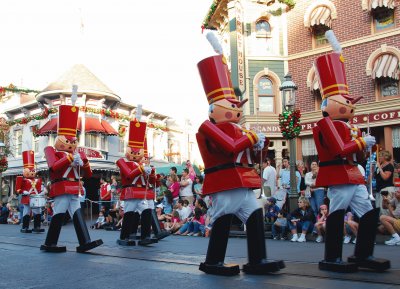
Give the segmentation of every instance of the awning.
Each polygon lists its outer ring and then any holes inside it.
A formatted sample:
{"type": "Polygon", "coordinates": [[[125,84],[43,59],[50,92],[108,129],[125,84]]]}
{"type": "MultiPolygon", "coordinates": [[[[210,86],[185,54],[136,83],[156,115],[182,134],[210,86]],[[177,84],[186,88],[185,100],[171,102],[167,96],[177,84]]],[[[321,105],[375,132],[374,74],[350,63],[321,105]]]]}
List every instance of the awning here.
{"type": "Polygon", "coordinates": [[[388,77],[397,80],[399,79],[399,73],[400,75],[399,66],[399,60],[396,55],[391,54],[387,53],[380,56],[375,60],[373,69],[372,74],[372,78],[375,79],[375,78],[388,77]]]}
{"type": "MultiPolygon", "coordinates": [[[[96,118],[90,118],[88,116],[85,120],[85,133],[96,133],[108,135],[112,136],[113,135],[118,135],[118,133],[108,122],[104,120],[100,120],[96,118]]],[[[57,134],[57,128],[58,118],[52,118],[41,128],[37,132],[37,136],[46,136],[50,134],[57,134]]],[[[81,122],[82,124],[81,118],[79,118],[77,127],[79,132],[81,130],[81,122]]]]}
{"type": "Polygon", "coordinates": [[[397,1],[395,0],[363,0],[362,4],[363,10],[367,10],[370,11],[373,9],[375,9],[381,7],[385,7],[389,9],[394,9],[396,6],[395,2],[397,1]]]}
{"type": "Polygon", "coordinates": [[[57,133],[57,130],[58,118],[52,118],[42,127],[38,130],[37,130],[36,134],[39,136],[46,136],[53,133],[57,133]]]}
{"type": "Polygon", "coordinates": [[[319,90],[319,81],[318,76],[315,70],[315,69],[314,65],[310,70],[307,77],[307,86],[309,87],[310,91],[319,90]]]}
{"type": "Polygon", "coordinates": [[[317,6],[319,7],[315,7],[309,15],[305,15],[306,19],[304,19],[304,23],[305,27],[310,27],[318,25],[324,25],[330,28],[331,28],[332,20],[335,17],[332,17],[331,9],[329,7],[325,6],[317,6]]]}

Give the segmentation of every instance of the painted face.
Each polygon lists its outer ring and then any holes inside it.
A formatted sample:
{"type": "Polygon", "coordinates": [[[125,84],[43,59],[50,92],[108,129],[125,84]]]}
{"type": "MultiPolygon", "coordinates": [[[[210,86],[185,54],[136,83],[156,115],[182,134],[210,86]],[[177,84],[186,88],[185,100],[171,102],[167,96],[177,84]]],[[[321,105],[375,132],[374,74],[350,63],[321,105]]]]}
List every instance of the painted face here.
{"type": "Polygon", "coordinates": [[[134,161],[137,162],[141,161],[144,155],[144,150],[142,149],[134,149],[128,146],[126,150],[126,155],[125,153],[126,158],[130,161],[134,161]]]}
{"type": "Polygon", "coordinates": [[[243,113],[243,109],[242,108],[237,106],[237,104],[231,102],[225,99],[220,99],[222,100],[217,101],[210,105],[209,112],[209,118],[216,123],[224,123],[226,122],[239,123],[241,117],[243,113]]]}
{"type": "Polygon", "coordinates": [[[36,176],[36,171],[34,169],[24,168],[23,171],[23,176],[26,178],[35,178],[36,176]]]}
{"type": "Polygon", "coordinates": [[[74,152],[78,144],[76,139],[73,140],[69,139],[62,135],[58,136],[57,135],[54,146],[58,151],[63,151],[67,152],[72,153],[74,152]]]}
{"type": "Polygon", "coordinates": [[[327,106],[322,109],[323,111],[328,113],[330,118],[334,120],[349,120],[354,116],[355,112],[355,106],[347,99],[341,95],[334,95],[328,98],[327,106]]]}

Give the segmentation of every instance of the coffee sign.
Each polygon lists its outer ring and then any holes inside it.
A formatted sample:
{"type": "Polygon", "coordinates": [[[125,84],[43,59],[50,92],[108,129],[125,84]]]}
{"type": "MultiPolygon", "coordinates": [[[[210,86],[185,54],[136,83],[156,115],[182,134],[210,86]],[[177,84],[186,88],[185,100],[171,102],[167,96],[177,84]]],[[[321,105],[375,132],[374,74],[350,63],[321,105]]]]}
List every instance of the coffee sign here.
{"type": "Polygon", "coordinates": [[[84,147],[78,147],[78,152],[82,152],[85,153],[86,156],[91,159],[104,159],[104,157],[101,152],[90,148],[84,147]]]}

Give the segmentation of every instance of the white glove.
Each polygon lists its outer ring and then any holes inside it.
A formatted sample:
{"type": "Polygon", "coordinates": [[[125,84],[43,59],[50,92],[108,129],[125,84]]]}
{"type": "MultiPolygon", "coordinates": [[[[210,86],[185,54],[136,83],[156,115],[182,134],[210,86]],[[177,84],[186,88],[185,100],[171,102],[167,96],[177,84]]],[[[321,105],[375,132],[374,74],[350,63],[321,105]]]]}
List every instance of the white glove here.
{"type": "Polygon", "coordinates": [[[77,154],[74,154],[74,158],[73,162],[74,166],[83,166],[83,162],[81,158],[79,153],[75,153],[77,154]]]}
{"type": "Polygon", "coordinates": [[[365,140],[367,148],[368,150],[377,143],[376,142],[376,141],[374,136],[368,135],[364,137],[364,142],[365,140]]]}
{"type": "Polygon", "coordinates": [[[145,165],[144,170],[147,175],[150,175],[152,171],[152,167],[148,166],[146,166],[145,165]]]}
{"type": "Polygon", "coordinates": [[[254,150],[258,150],[259,151],[263,149],[264,147],[264,145],[266,137],[264,133],[257,133],[258,141],[254,146],[253,145],[254,150]]]}
{"type": "Polygon", "coordinates": [[[26,196],[31,194],[27,191],[23,191],[23,194],[21,195],[26,196]]]}

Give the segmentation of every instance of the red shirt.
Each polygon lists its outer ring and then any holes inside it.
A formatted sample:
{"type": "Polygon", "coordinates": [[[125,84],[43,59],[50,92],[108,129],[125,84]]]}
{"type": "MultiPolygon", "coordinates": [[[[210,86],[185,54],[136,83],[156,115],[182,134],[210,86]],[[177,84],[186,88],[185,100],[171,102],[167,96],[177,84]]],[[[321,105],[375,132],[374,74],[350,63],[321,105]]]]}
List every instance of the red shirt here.
{"type": "Polygon", "coordinates": [[[107,183],[106,182],[102,184],[100,188],[100,194],[101,200],[108,201],[112,200],[111,199],[111,186],[107,183]],[[108,192],[108,196],[106,196],[107,194],[108,192]]]}

